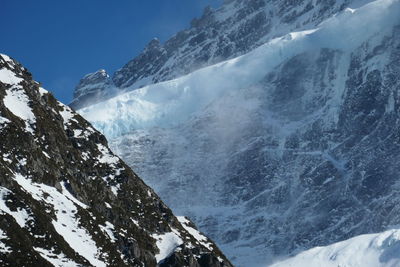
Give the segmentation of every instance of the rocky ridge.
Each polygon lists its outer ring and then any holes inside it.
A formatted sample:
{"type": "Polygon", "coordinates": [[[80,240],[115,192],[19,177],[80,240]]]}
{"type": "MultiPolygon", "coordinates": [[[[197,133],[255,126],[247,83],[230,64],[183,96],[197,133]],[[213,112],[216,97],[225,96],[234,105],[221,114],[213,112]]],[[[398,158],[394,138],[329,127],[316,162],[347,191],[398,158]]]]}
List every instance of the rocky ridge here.
{"type": "Polygon", "coordinates": [[[158,39],[152,39],[142,52],[113,74],[111,86],[108,80],[106,85],[102,83],[92,82],[86,75],[75,89],[74,99],[70,104],[71,108],[78,109],[100,102],[118,94],[145,86],[179,77],[201,68],[241,55],[250,51],[270,40],[293,31],[299,31],[314,28],[325,19],[343,10],[355,1],[351,0],[330,1],[308,0],[285,1],[275,0],[230,0],[224,2],[222,6],[215,10],[209,7],[205,9],[201,17],[192,20],[190,28],[179,32],[162,44],[158,39]]]}
{"type": "Polygon", "coordinates": [[[210,239],[201,234],[187,218],[174,216],[171,211],[147,185],[121,160],[109,150],[105,137],[92,127],[86,120],[66,106],[56,100],[52,95],[33,80],[31,74],[16,61],[5,55],[0,55],[0,253],[0,262],[2,266],[150,266],[201,266],[230,267],[230,263],[210,239]]]}

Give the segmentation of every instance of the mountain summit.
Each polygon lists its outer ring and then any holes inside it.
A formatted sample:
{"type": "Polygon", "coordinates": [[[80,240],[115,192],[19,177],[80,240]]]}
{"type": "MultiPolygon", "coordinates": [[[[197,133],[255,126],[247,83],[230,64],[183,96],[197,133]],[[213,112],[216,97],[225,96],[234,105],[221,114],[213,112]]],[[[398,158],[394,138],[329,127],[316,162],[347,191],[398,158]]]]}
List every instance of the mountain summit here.
{"type": "Polygon", "coordinates": [[[86,96],[81,94],[82,89],[80,85],[76,87],[73,100],[69,105],[74,109],[80,109],[102,101],[121,93],[137,89],[147,85],[173,79],[210,65],[245,54],[274,38],[279,37],[292,31],[300,31],[314,28],[325,19],[343,10],[352,3],[361,1],[350,0],[328,1],[303,0],[293,1],[268,0],[230,0],[224,2],[222,6],[215,10],[209,7],[205,9],[203,15],[199,18],[193,19],[189,28],[179,32],[162,44],[156,39],[151,40],[141,53],[118,70],[112,75],[113,87],[95,82],[91,84],[86,96]],[[97,97],[92,97],[94,93],[97,97]]]}
{"type": "MultiPolygon", "coordinates": [[[[201,266],[230,267],[230,263],[210,239],[201,234],[187,218],[174,216],[171,211],[147,185],[121,160],[109,150],[106,139],[86,121],[67,106],[63,105],[33,80],[31,74],[21,65],[6,55],[0,55],[0,256],[1,266],[188,266],[197,267],[201,266]]],[[[86,78],[96,81],[107,79],[103,71],[86,78]]]]}

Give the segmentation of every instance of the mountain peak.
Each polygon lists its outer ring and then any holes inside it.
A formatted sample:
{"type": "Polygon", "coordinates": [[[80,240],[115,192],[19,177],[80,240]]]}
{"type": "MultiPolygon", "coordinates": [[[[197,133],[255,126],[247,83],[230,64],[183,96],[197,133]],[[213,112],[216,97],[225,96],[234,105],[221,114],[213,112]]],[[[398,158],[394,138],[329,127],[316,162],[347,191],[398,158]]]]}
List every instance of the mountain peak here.
{"type": "MultiPolygon", "coordinates": [[[[108,147],[107,140],[85,120],[71,109],[56,100],[49,92],[42,88],[20,64],[4,55],[0,55],[0,250],[0,263],[9,266],[29,265],[48,266],[193,266],[231,267],[230,263],[218,249],[213,242],[204,236],[200,241],[186,229],[187,225],[180,222],[159,198],[121,159],[114,155],[108,147]]],[[[103,79],[108,75],[101,70],[85,78],[90,79],[103,79]]]]}
{"type": "MultiPolygon", "coordinates": [[[[113,92],[129,91],[137,89],[147,85],[176,78],[201,68],[242,55],[254,49],[276,37],[282,36],[292,31],[299,31],[314,28],[321,22],[328,17],[343,10],[348,4],[357,0],[320,1],[316,4],[312,1],[300,1],[244,0],[225,0],[220,8],[214,9],[210,7],[205,8],[201,17],[192,19],[190,28],[180,31],[162,44],[153,39],[140,53],[112,75],[113,84],[119,89],[113,92]]],[[[87,101],[73,107],[78,109],[99,102],[99,98],[94,98],[94,102],[87,101]]],[[[111,96],[107,95],[102,100],[107,100],[111,96]]],[[[74,102],[79,102],[79,99],[74,99],[74,102]]]]}
{"type": "Polygon", "coordinates": [[[118,89],[114,85],[109,75],[103,68],[95,72],[85,75],[80,81],[76,87],[74,91],[74,100],[70,104],[71,108],[78,109],[87,105],[90,103],[95,103],[102,100],[115,95],[118,94],[118,89]]]}
{"type": "Polygon", "coordinates": [[[0,62],[1,66],[0,73],[0,81],[4,82],[5,83],[15,85],[19,83],[22,79],[21,77],[23,76],[27,76],[31,77],[31,74],[21,65],[16,61],[8,56],[4,54],[0,54],[0,62]]]}
{"type": "Polygon", "coordinates": [[[155,48],[157,48],[161,46],[161,44],[158,38],[156,37],[154,38],[147,44],[146,48],[150,49],[155,48]]]}
{"type": "Polygon", "coordinates": [[[103,84],[107,84],[111,82],[110,78],[106,71],[103,69],[101,69],[93,73],[90,73],[84,76],[76,87],[74,93],[74,98],[79,98],[82,94],[86,93],[85,90],[88,85],[103,84]]]}

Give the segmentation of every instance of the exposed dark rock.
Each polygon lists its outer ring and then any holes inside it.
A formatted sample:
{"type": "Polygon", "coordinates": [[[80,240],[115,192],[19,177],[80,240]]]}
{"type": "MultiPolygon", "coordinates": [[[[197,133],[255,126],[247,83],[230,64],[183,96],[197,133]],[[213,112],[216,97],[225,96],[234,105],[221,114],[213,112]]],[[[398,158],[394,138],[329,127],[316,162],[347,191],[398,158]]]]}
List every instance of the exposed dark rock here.
{"type": "MultiPolygon", "coordinates": [[[[160,266],[201,266],[230,267],[230,263],[211,240],[198,241],[190,234],[152,190],[122,161],[108,149],[106,139],[85,120],[66,106],[57,101],[54,97],[33,80],[31,74],[18,63],[4,55],[0,55],[0,71],[8,74],[12,81],[0,80],[0,261],[2,266],[52,266],[57,262],[61,264],[73,263],[83,266],[156,266],[158,258],[160,266]],[[176,243],[167,248],[157,245],[159,238],[172,236],[176,243]],[[162,249],[168,253],[156,257],[162,249]],[[166,265],[161,262],[176,262],[171,265],[166,265]]],[[[109,81],[104,71],[85,77],[92,82],[109,81]]],[[[84,79],[80,86],[86,86],[84,79]]]]}

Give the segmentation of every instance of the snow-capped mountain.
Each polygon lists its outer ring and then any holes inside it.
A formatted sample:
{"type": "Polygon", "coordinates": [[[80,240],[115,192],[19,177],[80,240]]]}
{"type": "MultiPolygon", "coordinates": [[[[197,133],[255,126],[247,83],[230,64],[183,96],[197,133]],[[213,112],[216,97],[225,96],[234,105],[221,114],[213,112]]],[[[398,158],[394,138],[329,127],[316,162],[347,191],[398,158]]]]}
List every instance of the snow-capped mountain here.
{"type": "MultiPolygon", "coordinates": [[[[99,102],[102,100],[107,99],[118,94],[118,89],[114,86],[112,81],[110,77],[105,70],[101,69],[94,73],[89,74],[82,78],[75,90],[73,96],[74,98],[73,103],[79,103],[79,106],[86,106],[92,103],[99,102]]],[[[76,104],[72,104],[73,107],[76,104]]]]}
{"type": "MultiPolygon", "coordinates": [[[[111,139],[111,148],[129,163],[177,214],[188,216],[196,222],[200,229],[211,236],[237,266],[264,266],[279,258],[316,246],[324,246],[362,234],[381,232],[400,223],[399,137],[400,43],[400,0],[378,0],[353,8],[347,8],[325,20],[313,29],[289,33],[271,40],[243,55],[196,71],[176,79],[146,86],[80,110],[80,113],[111,139]]],[[[326,2],[322,1],[314,4],[324,6],[326,2]]]]}
{"type": "Polygon", "coordinates": [[[127,165],[111,152],[104,137],[79,115],[58,101],[35,81],[27,70],[10,57],[0,54],[0,260],[1,266],[205,266],[232,266],[211,240],[199,232],[186,217],[175,217],[171,211],[159,198],[127,165]]]}
{"type": "Polygon", "coordinates": [[[87,78],[97,73],[86,75],[75,89],[74,99],[69,105],[75,109],[79,109],[109,98],[123,92],[130,91],[151,84],[172,79],[189,73],[202,67],[208,66],[246,53],[274,38],[279,37],[292,31],[311,29],[327,18],[351,5],[356,7],[366,0],[339,0],[335,1],[303,0],[292,1],[270,0],[225,0],[223,5],[215,11],[209,7],[205,9],[201,18],[193,19],[190,28],[179,32],[163,44],[157,39],[153,39],[140,54],[112,75],[112,79],[99,83],[87,78]]]}

